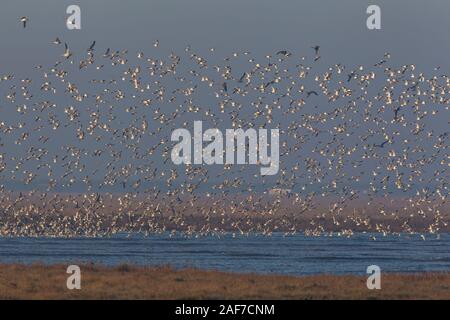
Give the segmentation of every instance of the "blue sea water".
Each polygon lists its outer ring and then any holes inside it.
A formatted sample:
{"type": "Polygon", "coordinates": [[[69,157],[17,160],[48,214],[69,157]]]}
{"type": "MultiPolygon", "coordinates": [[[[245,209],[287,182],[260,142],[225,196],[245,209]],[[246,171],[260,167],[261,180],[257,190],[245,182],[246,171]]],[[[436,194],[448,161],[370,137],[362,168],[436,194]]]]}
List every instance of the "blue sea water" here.
{"type": "Polygon", "coordinates": [[[207,236],[196,238],[179,236],[171,237],[167,234],[147,236],[131,235],[118,235],[106,238],[0,238],[0,263],[30,263],[39,262],[47,264],[58,263],[73,264],[90,262],[108,265],[116,265],[125,263],[150,266],[163,265],[170,265],[178,268],[191,267],[239,272],[270,273],[300,275],[324,273],[339,274],[364,274],[368,265],[377,265],[385,272],[450,271],[450,234],[443,234],[439,237],[431,236],[424,241],[418,236],[404,235],[377,236],[377,241],[372,240],[372,234],[357,234],[349,238],[339,237],[307,237],[303,235],[284,236],[277,233],[270,237],[258,235],[240,236],[234,238],[230,235],[220,237],[214,236],[207,236]]]}

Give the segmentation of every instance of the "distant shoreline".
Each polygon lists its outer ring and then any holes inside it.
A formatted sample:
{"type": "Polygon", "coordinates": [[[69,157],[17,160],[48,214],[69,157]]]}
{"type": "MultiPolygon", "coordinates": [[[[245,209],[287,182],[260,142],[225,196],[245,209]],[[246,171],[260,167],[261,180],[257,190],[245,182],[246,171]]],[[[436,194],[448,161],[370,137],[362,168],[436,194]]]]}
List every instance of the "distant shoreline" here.
{"type": "Polygon", "coordinates": [[[10,194],[0,204],[0,236],[54,236],[63,237],[86,236],[106,236],[122,232],[159,233],[169,231],[185,232],[192,235],[228,232],[237,234],[246,233],[269,234],[275,232],[284,232],[288,234],[302,232],[311,235],[321,235],[334,232],[349,236],[354,232],[376,232],[385,234],[400,233],[443,233],[450,232],[450,204],[446,202],[423,203],[419,205],[412,203],[406,198],[399,197],[370,199],[362,198],[347,201],[342,211],[335,211],[341,200],[331,197],[315,197],[299,198],[283,196],[267,196],[255,193],[252,197],[238,196],[192,197],[186,196],[182,198],[173,197],[155,198],[138,197],[128,201],[126,207],[122,208],[120,196],[116,194],[56,194],[46,195],[42,201],[37,194],[31,195],[10,194]],[[435,216],[434,211],[430,211],[430,206],[439,211],[439,215],[435,216]],[[31,212],[24,214],[31,208],[31,212]]]}
{"type": "Polygon", "coordinates": [[[34,264],[30,265],[16,264],[0,264],[0,299],[450,299],[450,273],[388,273],[382,275],[381,290],[368,290],[366,286],[366,277],[354,275],[318,275],[304,276],[266,275],[250,273],[244,274],[211,270],[187,269],[174,269],[170,266],[150,267],[141,267],[126,265],[111,267],[96,265],[81,265],[81,290],[68,290],[66,286],[67,279],[70,275],[66,273],[67,266],[61,264],[53,265],[34,264]]]}

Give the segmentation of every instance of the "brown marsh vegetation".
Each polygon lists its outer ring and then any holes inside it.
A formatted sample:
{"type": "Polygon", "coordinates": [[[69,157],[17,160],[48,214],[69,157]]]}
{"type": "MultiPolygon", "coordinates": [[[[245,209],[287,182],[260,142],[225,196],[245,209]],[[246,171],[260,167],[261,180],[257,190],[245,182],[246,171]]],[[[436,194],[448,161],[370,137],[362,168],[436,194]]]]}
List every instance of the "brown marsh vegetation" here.
{"type": "Polygon", "coordinates": [[[67,275],[65,265],[39,265],[1,264],[0,269],[0,299],[450,299],[450,273],[400,274],[382,274],[382,290],[368,290],[366,286],[366,277],[351,275],[338,276],[332,275],[318,275],[301,277],[280,275],[239,274],[211,270],[183,269],[177,270],[168,266],[156,267],[140,267],[125,265],[110,267],[91,265],[81,265],[81,290],[68,290],[66,286],[67,275]]]}

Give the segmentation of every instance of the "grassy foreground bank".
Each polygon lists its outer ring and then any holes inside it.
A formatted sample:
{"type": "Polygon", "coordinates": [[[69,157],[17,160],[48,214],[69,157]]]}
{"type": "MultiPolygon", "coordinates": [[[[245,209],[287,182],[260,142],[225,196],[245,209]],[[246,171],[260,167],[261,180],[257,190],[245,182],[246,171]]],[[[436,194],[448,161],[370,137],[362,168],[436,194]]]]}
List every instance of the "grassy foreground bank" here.
{"type": "Polygon", "coordinates": [[[109,267],[89,265],[81,265],[81,290],[68,290],[66,285],[67,279],[70,275],[66,273],[66,265],[34,265],[0,264],[0,299],[273,299],[450,299],[450,273],[394,274],[382,274],[382,290],[368,290],[366,286],[366,277],[358,276],[348,276],[320,275],[299,277],[275,275],[241,274],[193,269],[185,269],[177,270],[169,267],[147,268],[124,265],[116,267],[109,267]]]}

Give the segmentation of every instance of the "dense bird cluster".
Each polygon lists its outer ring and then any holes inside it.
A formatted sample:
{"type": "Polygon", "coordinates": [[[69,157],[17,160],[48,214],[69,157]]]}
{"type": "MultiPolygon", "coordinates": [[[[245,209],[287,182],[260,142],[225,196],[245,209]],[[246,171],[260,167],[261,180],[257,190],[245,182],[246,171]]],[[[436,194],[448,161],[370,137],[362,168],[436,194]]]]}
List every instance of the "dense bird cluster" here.
{"type": "MultiPolygon", "coordinates": [[[[448,139],[450,78],[438,68],[428,75],[413,64],[392,66],[388,52],[378,63],[367,66],[322,65],[323,49],[318,46],[309,47],[303,56],[283,49],[266,56],[260,56],[244,51],[224,55],[213,49],[198,53],[188,46],[179,54],[163,49],[158,41],[154,42],[149,53],[101,48],[94,41],[83,51],[72,50],[68,44],[57,38],[51,43],[60,54],[56,62],[49,66],[39,65],[26,77],[0,73],[0,236],[102,236],[122,232],[154,233],[181,230],[190,234],[272,232],[319,234],[332,231],[340,235],[351,235],[353,231],[438,233],[449,230],[448,181],[449,166],[448,139]],[[201,120],[212,128],[263,128],[280,130],[280,170],[277,176],[261,176],[256,165],[174,165],[171,160],[171,132],[178,128],[191,129],[194,120],[201,120]]],[[[24,28],[28,19],[22,18],[24,28]]]]}

